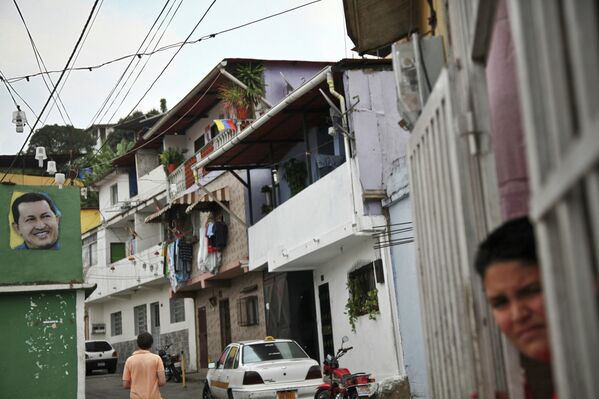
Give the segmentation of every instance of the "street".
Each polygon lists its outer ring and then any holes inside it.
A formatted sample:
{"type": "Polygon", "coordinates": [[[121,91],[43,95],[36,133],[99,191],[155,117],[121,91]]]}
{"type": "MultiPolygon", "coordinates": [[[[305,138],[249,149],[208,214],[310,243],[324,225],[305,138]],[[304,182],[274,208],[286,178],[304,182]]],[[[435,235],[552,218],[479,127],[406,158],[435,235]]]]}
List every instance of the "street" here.
{"type": "MultiPolygon", "coordinates": [[[[121,374],[117,373],[113,374],[107,374],[104,372],[98,372],[86,377],[86,399],[104,399],[108,398],[115,399],[129,399],[129,391],[122,388],[121,374]]],[[[193,373],[186,376],[186,387],[183,387],[181,383],[167,382],[167,384],[160,388],[163,399],[175,399],[200,398],[204,383],[203,377],[198,373],[193,373]]]]}

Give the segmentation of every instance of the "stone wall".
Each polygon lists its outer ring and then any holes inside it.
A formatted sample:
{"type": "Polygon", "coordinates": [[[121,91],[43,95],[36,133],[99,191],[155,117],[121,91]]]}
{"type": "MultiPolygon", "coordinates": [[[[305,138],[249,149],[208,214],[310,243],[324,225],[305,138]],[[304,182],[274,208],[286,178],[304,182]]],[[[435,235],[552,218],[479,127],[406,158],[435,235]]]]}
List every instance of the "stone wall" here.
{"type": "MultiPolygon", "coordinates": [[[[182,347],[184,351],[186,369],[189,369],[189,361],[190,357],[188,352],[189,344],[189,336],[187,328],[173,332],[160,335],[160,342],[162,346],[168,343],[172,344],[172,345],[167,352],[171,354],[180,353],[182,347]]],[[[112,344],[118,355],[117,372],[122,373],[126,359],[137,349],[137,344],[135,340],[131,340],[112,344]]],[[[154,344],[151,349],[151,353],[158,353],[158,349],[154,344]]]]}

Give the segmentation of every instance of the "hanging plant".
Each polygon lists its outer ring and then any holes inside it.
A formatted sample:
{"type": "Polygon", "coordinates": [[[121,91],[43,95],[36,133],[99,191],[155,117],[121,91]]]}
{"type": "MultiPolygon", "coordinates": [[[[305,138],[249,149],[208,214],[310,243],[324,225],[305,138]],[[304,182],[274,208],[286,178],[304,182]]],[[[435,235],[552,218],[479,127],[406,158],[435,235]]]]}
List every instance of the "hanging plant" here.
{"type": "Polygon", "coordinates": [[[378,298],[378,290],[375,288],[367,292],[365,297],[361,295],[357,280],[349,278],[347,283],[347,287],[349,295],[345,307],[346,311],[344,312],[347,316],[353,332],[356,332],[356,320],[363,315],[368,315],[369,320],[376,320],[378,313],[379,315],[378,298]]]}
{"type": "Polygon", "coordinates": [[[285,177],[288,184],[291,192],[291,197],[298,193],[306,187],[306,181],[307,173],[305,164],[301,162],[294,158],[293,158],[284,164],[285,177]]]}

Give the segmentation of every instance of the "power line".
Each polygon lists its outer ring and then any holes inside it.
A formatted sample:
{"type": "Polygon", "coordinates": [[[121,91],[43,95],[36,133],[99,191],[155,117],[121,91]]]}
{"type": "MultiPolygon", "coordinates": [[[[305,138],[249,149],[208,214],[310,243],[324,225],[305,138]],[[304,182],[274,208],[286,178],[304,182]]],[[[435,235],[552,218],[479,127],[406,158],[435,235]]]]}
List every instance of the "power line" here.
{"type": "MultiPolygon", "coordinates": [[[[116,62],[122,61],[129,58],[148,56],[185,45],[198,43],[205,40],[212,39],[219,35],[237,30],[266,20],[315,4],[324,0],[314,0],[286,10],[279,12],[229,28],[203,36],[195,40],[179,42],[167,45],[159,48],[154,51],[147,53],[137,53],[125,55],[96,65],[71,68],[68,70],[86,70],[90,71],[101,68],[116,62]]],[[[40,76],[45,73],[37,73],[9,78],[7,79],[12,83],[22,80],[29,80],[34,77],[40,76]]],[[[48,74],[62,72],[58,70],[48,71],[48,74]]]]}
{"type": "Polygon", "coordinates": [[[3,181],[7,174],[11,171],[14,164],[20,155],[23,149],[27,143],[33,133],[35,128],[39,122],[40,119],[51,100],[54,93],[67,70],[70,63],[73,58],[89,24],[97,5],[100,0],[95,0],[91,11],[88,17],[81,33],[69,58],[60,76],[49,97],[44,105],[40,114],[36,119],[36,121],[16,156],[12,161],[8,169],[0,180],[0,184],[3,181]]]}
{"type": "MultiPolygon", "coordinates": [[[[91,31],[97,17],[103,4],[104,0],[101,1],[87,31],[82,41],[81,45],[77,51],[73,61],[73,65],[75,65],[83,47],[91,31]]],[[[58,94],[60,94],[64,88],[69,77],[72,71],[73,70],[69,70],[61,85],[61,86],[58,90],[58,94]]],[[[44,125],[48,118],[53,106],[51,106],[50,110],[44,119],[44,125]]]]}
{"type": "MultiPolygon", "coordinates": [[[[12,83],[8,82],[4,74],[0,70],[0,79],[4,82],[12,97],[12,93],[16,94],[18,98],[22,101],[31,112],[34,116],[35,118],[39,118],[35,112],[32,108],[27,102],[14,88],[11,84],[12,83]]],[[[18,105],[15,101],[15,104],[18,108],[18,105]]],[[[13,100],[14,102],[14,98],[13,96],[13,100]]],[[[41,124],[44,125],[44,123],[41,124]]]]}
{"type": "MultiPolygon", "coordinates": [[[[110,123],[122,105],[140,76],[143,71],[147,65],[149,61],[151,56],[148,56],[145,61],[144,64],[136,76],[133,82],[117,107],[107,122],[110,123]]],[[[177,12],[182,4],[183,0],[181,0],[178,5],[158,40],[155,44],[153,50],[155,50],[162,39],[177,12]]]]}
{"type": "MultiPolygon", "coordinates": [[[[135,58],[133,56],[125,68],[115,84],[102,104],[100,108],[92,118],[89,124],[90,128],[94,124],[104,109],[117,88],[129,69],[135,58]]],[[[170,0],[167,0],[142,41],[137,49],[136,53],[139,53],[142,47],[166,8],[170,0]]]]}
{"type": "MultiPolygon", "coordinates": [[[[135,111],[136,108],[141,102],[170,65],[174,59],[179,53],[182,49],[184,45],[181,45],[173,55],[169,61],[139,100],[130,111],[125,118],[135,111]]],[[[184,42],[186,42],[192,35],[204,19],[217,0],[213,0],[197,23],[186,38],[184,42]]]]}
{"type": "MultiPolygon", "coordinates": [[[[46,66],[33,38],[26,22],[19,6],[16,0],[12,0],[17,10],[21,20],[26,30],[30,43],[32,47],[37,65],[40,72],[47,72],[46,66]]],[[[72,121],[58,93],[56,95],[58,102],[52,97],[54,102],[57,106],[57,110],[66,126],[67,123],[62,112],[58,103],[63,107],[65,113],[71,125],[73,125],[72,121]]],[[[43,74],[42,77],[43,81],[49,93],[51,92],[50,85],[46,81],[43,74]]],[[[48,73],[48,79],[52,85],[54,84],[50,75],[48,73]]]]}

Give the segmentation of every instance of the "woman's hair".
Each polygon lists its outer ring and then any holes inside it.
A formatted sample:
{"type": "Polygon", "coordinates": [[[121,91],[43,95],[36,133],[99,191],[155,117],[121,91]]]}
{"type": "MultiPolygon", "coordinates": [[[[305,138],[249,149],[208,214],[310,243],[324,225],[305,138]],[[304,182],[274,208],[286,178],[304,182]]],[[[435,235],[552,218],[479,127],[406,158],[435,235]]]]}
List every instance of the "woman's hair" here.
{"type": "Polygon", "coordinates": [[[538,261],[535,244],[534,229],[528,217],[522,217],[508,221],[500,226],[488,235],[486,239],[479,244],[475,260],[475,267],[480,276],[484,278],[487,268],[492,264],[497,262],[514,261],[519,261],[527,265],[538,265],[538,261]]]}

